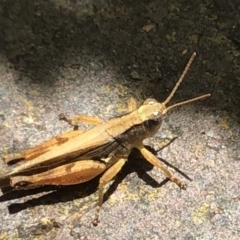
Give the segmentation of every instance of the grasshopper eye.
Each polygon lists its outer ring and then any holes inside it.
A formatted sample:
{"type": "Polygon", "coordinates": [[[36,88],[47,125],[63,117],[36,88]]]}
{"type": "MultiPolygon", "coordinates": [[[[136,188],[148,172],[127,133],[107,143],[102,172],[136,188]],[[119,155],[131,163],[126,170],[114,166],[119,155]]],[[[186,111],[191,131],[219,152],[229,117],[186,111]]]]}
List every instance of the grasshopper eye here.
{"type": "Polygon", "coordinates": [[[158,102],[156,101],[158,100],[156,100],[152,98],[150,98],[146,99],[143,103],[143,105],[152,105],[158,102]]]}

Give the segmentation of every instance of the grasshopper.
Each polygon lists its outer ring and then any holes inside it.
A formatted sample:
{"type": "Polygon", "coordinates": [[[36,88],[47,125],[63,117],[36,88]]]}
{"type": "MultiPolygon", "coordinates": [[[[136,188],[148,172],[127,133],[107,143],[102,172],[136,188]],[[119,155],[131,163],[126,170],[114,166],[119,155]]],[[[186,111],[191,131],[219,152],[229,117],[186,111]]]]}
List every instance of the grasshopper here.
{"type": "Polygon", "coordinates": [[[145,138],[153,137],[159,129],[165,114],[175,107],[199,100],[211,96],[207,94],[174,104],[168,107],[166,106],[172,98],[187,72],[196,54],[197,53],[193,53],[180,77],[172,91],[162,104],[154,99],[146,99],[141,106],[137,108],[136,101],[133,99],[129,102],[128,107],[129,112],[124,115],[105,122],[97,117],[82,115],[78,115],[72,120],[61,114],[60,119],[66,121],[74,127],[74,131],[64,133],[42,143],[34,147],[16,154],[11,154],[3,156],[3,160],[5,163],[5,169],[0,175],[0,181],[5,183],[1,186],[10,186],[17,189],[22,188],[26,189],[43,185],[68,185],[79,184],[90,180],[101,174],[98,187],[98,203],[96,208],[95,217],[93,224],[97,225],[99,221],[99,213],[103,202],[104,186],[113,179],[122,168],[126,161],[128,156],[133,148],[137,148],[148,162],[163,171],[166,177],[176,184],[182,189],[186,189],[186,186],[168,170],[166,169],[155,155],[145,148],[142,142],[145,138]],[[85,131],[78,129],[77,125],[80,121],[94,125],[91,129],[85,131]]]}

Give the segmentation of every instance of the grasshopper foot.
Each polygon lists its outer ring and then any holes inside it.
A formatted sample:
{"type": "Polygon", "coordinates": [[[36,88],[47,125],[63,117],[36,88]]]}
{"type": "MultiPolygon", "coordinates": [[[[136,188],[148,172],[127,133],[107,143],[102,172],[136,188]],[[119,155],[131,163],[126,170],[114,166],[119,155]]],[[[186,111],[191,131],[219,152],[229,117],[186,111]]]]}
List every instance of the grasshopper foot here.
{"type": "Polygon", "coordinates": [[[173,178],[172,181],[178,185],[180,189],[185,190],[186,190],[186,184],[181,182],[181,181],[176,178],[173,178]]]}
{"type": "Polygon", "coordinates": [[[64,114],[62,113],[60,114],[59,115],[59,120],[67,122],[68,124],[74,127],[74,130],[78,130],[78,125],[76,124],[64,114]]]}
{"type": "Polygon", "coordinates": [[[99,222],[100,223],[98,216],[96,216],[92,222],[93,226],[96,226],[94,227],[98,226],[99,222]]]}

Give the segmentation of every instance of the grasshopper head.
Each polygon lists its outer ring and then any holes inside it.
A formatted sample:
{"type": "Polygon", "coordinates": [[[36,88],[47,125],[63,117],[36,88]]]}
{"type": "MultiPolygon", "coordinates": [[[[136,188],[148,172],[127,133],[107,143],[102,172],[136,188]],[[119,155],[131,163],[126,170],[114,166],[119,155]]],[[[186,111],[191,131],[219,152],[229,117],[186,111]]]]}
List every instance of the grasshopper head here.
{"type": "Polygon", "coordinates": [[[174,95],[179,86],[187,72],[192,62],[196,55],[196,53],[193,53],[186,66],[182,74],[177,82],[175,86],[167,98],[163,103],[159,103],[157,100],[153,99],[149,99],[145,100],[143,104],[138,110],[139,115],[141,119],[151,135],[153,135],[157,132],[161,125],[163,116],[170,110],[178,106],[203,99],[212,95],[208,94],[207,94],[194,98],[181,102],[177,103],[167,107],[167,105],[174,95]]]}
{"type": "Polygon", "coordinates": [[[145,127],[148,131],[148,135],[151,136],[153,136],[159,129],[161,125],[164,113],[164,112],[166,108],[164,104],[160,103],[157,100],[150,98],[146,100],[145,100],[138,110],[138,113],[145,127]]]}

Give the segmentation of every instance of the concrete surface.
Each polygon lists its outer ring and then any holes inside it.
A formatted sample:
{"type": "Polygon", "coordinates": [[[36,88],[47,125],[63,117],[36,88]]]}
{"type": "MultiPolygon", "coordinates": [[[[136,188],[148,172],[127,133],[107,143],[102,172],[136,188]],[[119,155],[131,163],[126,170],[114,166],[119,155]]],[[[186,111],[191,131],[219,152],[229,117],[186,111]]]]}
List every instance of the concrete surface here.
{"type": "Polygon", "coordinates": [[[193,51],[198,54],[187,76],[172,102],[176,102],[206,93],[212,93],[212,98],[173,110],[165,119],[163,126],[154,139],[145,142],[155,149],[159,141],[174,134],[180,136],[171,145],[157,154],[179,171],[171,170],[188,185],[187,191],[181,191],[172,183],[167,181],[162,173],[148,164],[143,158],[132,154],[124,168],[111,185],[101,212],[101,222],[98,227],[91,226],[97,196],[96,191],[97,179],[82,185],[66,187],[46,187],[25,191],[10,191],[0,196],[0,239],[177,239],[240,239],[240,194],[240,156],[239,131],[240,103],[240,34],[240,5],[238,0],[224,1],[147,1],[98,1],[94,7],[91,1],[51,1],[0,1],[0,135],[0,143],[2,154],[16,152],[34,145],[69,129],[66,123],[58,121],[58,114],[62,112],[70,116],[79,113],[96,115],[106,120],[124,112],[128,97],[133,96],[141,102],[148,97],[154,97],[160,101],[164,100],[176,81],[193,51]],[[184,175],[193,180],[185,179],[184,175]]]}

